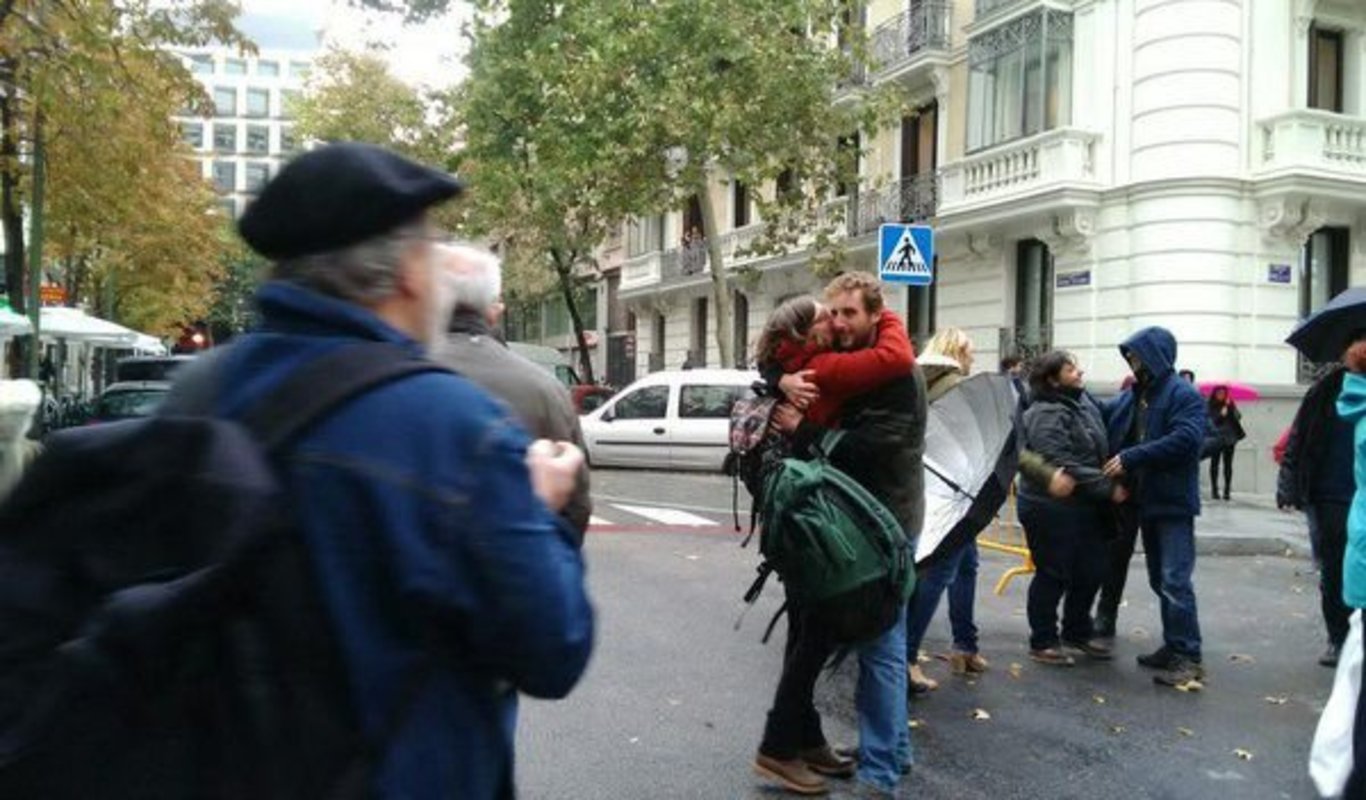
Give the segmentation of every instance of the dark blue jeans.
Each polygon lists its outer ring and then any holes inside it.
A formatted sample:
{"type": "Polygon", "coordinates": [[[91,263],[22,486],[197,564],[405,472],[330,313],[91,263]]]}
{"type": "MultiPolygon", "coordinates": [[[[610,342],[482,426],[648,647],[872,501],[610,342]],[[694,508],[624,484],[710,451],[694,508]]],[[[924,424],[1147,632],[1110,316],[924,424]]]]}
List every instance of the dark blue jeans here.
{"type": "Polygon", "coordinates": [[[1193,580],[1195,563],[1194,520],[1190,517],[1143,518],[1141,529],[1150,586],[1159,598],[1165,645],[1175,653],[1196,660],[1201,658],[1201,639],[1193,580]]]}
{"type": "Polygon", "coordinates": [[[1111,531],[1108,510],[1087,502],[1062,502],[1021,494],[1018,503],[1019,515],[1036,568],[1028,590],[1027,613],[1031,631],[1030,646],[1032,650],[1042,650],[1059,646],[1058,612],[1059,604],[1063,607],[1061,641],[1086,642],[1094,637],[1090,610],[1099,590],[1108,565],[1111,531]]]}
{"type": "Polygon", "coordinates": [[[935,614],[941,597],[947,588],[949,596],[949,612],[954,648],[962,653],[978,653],[978,630],[974,621],[975,592],[979,562],[978,549],[974,539],[933,565],[917,578],[917,584],[910,602],[906,621],[907,637],[906,645],[909,664],[915,663],[924,636],[935,614]]]}

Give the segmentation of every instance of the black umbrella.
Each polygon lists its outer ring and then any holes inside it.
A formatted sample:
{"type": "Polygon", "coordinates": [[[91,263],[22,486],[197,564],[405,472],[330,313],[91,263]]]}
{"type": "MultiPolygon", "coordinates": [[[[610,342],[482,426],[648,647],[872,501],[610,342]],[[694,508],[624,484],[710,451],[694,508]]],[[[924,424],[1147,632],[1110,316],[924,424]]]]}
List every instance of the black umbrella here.
{"type": "Polygon", "coordinates": [[[981,373],[963,381],[930,405],[924,462],[926,513],[916,552],[916,565],[923,566],[956,550],[990,524],[1008,496],[1008,490],[1019,465],[1014,426],[1017,395],[1008,377],[981,373]]]}
{"type": "Polygon", "coordinates": [[[1348,346],[1366,330],[1366,287],[1354,287],[1341,292],[1321,309],[1299,324],[1285,340],[1312,361],[1319,363],[1337,362],[1348,346]]]}

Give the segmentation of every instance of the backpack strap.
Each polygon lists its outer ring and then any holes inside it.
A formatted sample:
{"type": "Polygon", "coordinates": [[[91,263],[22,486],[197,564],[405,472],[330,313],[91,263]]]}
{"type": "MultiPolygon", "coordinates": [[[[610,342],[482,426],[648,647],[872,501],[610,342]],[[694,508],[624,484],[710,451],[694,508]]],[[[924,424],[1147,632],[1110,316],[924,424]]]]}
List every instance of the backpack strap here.
{"type": "Polygon", "coordinates": [[[364,342],[344,345],[325,355],[313,359],[284,380],[282,384],[242,415],[241,420],[268,452],[274,453],[347,401],[371,389],[411,375],[428,372],[452,372],[439,364],[415,356],[397,345],[374,342],[364,342]]]}

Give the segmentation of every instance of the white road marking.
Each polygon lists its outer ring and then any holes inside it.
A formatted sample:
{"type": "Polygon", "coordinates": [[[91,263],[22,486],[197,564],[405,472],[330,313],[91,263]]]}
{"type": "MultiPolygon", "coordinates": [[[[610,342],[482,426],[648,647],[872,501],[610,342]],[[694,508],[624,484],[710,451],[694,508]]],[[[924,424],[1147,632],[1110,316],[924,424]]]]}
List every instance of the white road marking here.
{"type": "Polygon", "coordinates": [[[614,503],[614,507],[634,515],[640,516],[665,525],[690,526],[713,526],[718,525],[715,521],[677,509],[620,504],[614,503]]]}
{"type": "Polygon", "coordinates": [[[589,526],[609,526],[613,524],[611,521],[595,515],[590,515],[589,526]]]}

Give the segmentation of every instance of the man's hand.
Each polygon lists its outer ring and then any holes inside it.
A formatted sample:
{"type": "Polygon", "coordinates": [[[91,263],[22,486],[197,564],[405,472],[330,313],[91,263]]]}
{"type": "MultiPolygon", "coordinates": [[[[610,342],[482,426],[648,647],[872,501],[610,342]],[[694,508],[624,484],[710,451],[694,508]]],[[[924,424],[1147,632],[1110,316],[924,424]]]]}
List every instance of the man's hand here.
{"type": "Polygon", "coordinates": [[[1049,483],[1048,490],[1049,495],[1055,498],[1065,498],[1070,497],[1075,488],[1075,480],[1066,473],[1064,469],[1060,468],[1053,473],[1049,483]]]}
{"type": "Polygon", "coordinates": [[[812,379],[814,375],[814,370],[802,370],[796,373],[782,375],[779,381],[779,387],[789,402],[799,410],[803,410],[819,397],[819,389],[812,379]]]}
{"type": "Polygon", "coordinates": [[[1107,477],[1112,479],[1125,476],[1125,469],[1120,455],[1115,455],[1105,463],[1103,470],[1103,474],[1107,477]]]}
{"type": "Polygon", "coordinates": [[[1118,505],[1127,502],[1130,497],[1130,493],[1124,485],[1116,483],[1112,490],[1111,499],[1114,504],[1118,505]]]}
{"type": "Polygon", "coordinates": [[[794,432],[803,420],[803,414],[792,405],[784,402],[775,407],[770,420],[771,427],[785,434],[790,434],[794,432]]]}
{"type": "Polygon", "coordinates": [[[575,488],[578,473],[584,462],[583,453],[578,447],[567,441],[552,442],[546,439],[538,439],[527,449],[526,462],[531,478],[534,493],[553,511],[560,512],[568,502],[575,488]]]}

